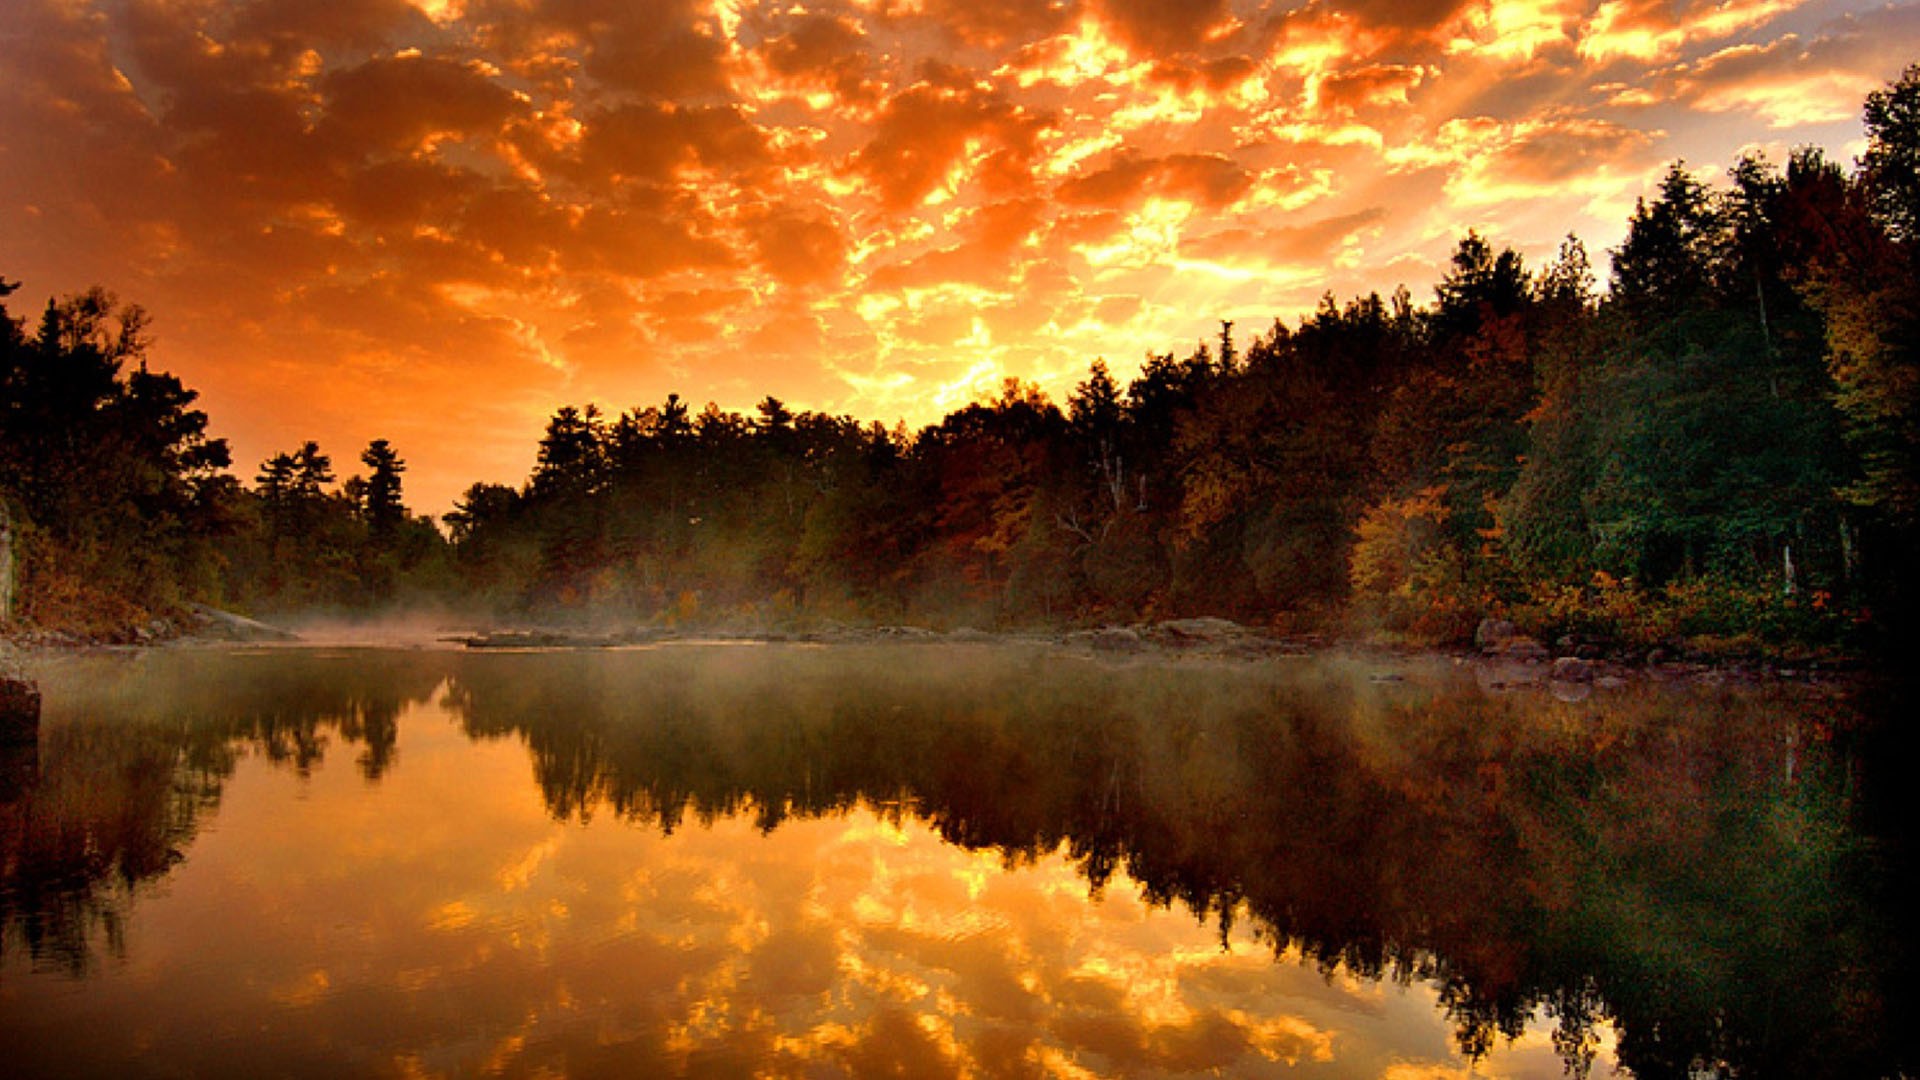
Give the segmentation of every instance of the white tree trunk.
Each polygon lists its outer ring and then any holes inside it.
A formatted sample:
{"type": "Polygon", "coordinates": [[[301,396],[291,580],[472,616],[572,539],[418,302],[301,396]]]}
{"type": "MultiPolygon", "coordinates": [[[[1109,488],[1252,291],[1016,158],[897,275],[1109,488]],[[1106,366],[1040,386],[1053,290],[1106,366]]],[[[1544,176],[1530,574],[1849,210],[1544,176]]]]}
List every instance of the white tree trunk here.
{"type": "Polygon", "coordinates": [[[11,519],[4,500],[0,498],[0,624],[6,623],[11,617],[13,578],[13,553],[11,519]]]}

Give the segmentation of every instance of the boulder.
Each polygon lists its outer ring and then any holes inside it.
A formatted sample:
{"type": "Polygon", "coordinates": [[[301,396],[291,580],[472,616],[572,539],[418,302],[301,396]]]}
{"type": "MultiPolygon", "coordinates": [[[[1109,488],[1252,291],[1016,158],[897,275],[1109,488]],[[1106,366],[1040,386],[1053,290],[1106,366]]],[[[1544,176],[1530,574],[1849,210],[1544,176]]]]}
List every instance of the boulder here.
{"type": "Polygon", "coordinates": [[[191,614],[194,635],[201,637],[234,642],[283,642],[299,640],[298,634],[235,614],[202,605],[192,605],[191,614]]]}
{"type": "Polygon", "coordinates": [[[1515,636],[1505,641],[1499,648],[1490,651],[1509,658],[1531,662],[1537,662],[1550,658],[1551,654],[1547,648],[1535,639],[1524,636],[1515,636]]]}
{"type": "Polygon", "coordinates": [[[1556,682],[1583,684],[1592,682],[1594,678],[1593,666],[1589,661],[1576,657],[1562,657],[1555,660],[1550,671],[1550,678],[1556,682]]]}
{"type": "Polygon", "coordinates": [[[1076,632],[1067,636],[1067,641],[1071,644],[1087,646],[1098,652],[1123,653],[1137,653],[1145,648],[1146,642],[1138,631],[1128,627],[1108,626],[1096,629],[1076,632]]]}
{"type": "Polygon", "coordinates": [[[15,745],[37,741],[41,706],[41,697],[36,684],[21,676],[0,672],[0,745],[15,745]]]}
{"type": "Polygon", "coordinates": [[[1489,617],[1481,620],[1474,633],[1474,645],[1485,653],[1494,653],[1502,651],[1519,635],[1515,624],[1508,620],[1489,617]]]}
{"type": "Polygon", "coordinates": [[[1146,631],[1147,639],[1158,645],[1176,648],[1190,648],[1226,645],[1241,641],[1249,635],[1248,629],[1229,620],[1215,617],[1199,617],[1164,621],[1155,624],[1146,631]]]}

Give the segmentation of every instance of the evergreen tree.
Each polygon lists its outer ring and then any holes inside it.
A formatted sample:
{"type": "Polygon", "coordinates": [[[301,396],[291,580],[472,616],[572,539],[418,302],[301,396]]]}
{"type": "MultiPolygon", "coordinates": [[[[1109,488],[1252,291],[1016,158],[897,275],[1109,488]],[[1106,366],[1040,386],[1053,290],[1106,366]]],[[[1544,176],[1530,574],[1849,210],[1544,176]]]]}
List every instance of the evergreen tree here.
{"type": "Polygon", "coordinates": [[[365,490],[361,505],[375,542],[389,543],[408,517],[401,496],[401,475],[407,467],[386,439],[374,439],[361,455],[361,461],[371,470],[365,482],[365,490]]]}

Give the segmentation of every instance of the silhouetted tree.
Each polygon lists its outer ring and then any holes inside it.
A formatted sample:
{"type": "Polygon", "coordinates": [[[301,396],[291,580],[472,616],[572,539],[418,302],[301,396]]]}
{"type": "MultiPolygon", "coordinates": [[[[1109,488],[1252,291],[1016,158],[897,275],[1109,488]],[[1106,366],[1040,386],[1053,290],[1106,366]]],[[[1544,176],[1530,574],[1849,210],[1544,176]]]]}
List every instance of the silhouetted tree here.
{"type": "Polygon", "coordinates": [[[365,482],[365,491],[362,503],[367,521],[375,542],[389,543],[408,516],[401,497],[401,475],[406,469],[405,463],[386,439],[374,439],[361,456],[361,461],[371,470],[365,482]]]}

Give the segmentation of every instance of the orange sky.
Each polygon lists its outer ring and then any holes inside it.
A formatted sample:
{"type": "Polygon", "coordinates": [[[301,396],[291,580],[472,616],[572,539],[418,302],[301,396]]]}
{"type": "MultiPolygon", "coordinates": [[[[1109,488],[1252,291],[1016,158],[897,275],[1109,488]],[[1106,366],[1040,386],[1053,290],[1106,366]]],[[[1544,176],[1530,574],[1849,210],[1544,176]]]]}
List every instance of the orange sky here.
{"type": "Polygon", "coordinates": [[[1817,0],[1313,0],[853,0],[776,4],[731,0],[7,0],[0,35],[0,275],[26,283],[11,308],[30,319],[47,296],[102,283],[156,316],[154,362],[195,387],[249,482],[263,457],[317,438],[345,476],[369,438],[390,438],[410,464],[406,497],[419,510],[441,513],[469,482],[523,480],[545,419],[558,405],[594,401],[612,413],[670,393],[743,411],[770,393],[798,407],[925,424],[1014,374],[1061,394],[1100,356],[1126,378],[1148,349],[1185,352],[1229,317],[1248,335],[1336,294],[1409,285],[1424,302],[1459,234],[1470,225],[1540,261],[1573,229],[1602,261],[1637,197],[1675,157],[1717,176],[1741,149],[1819,144],[1845,162],[1859,151],[1859,102],[1920,57],[1920,5],[1817,0]]]}

